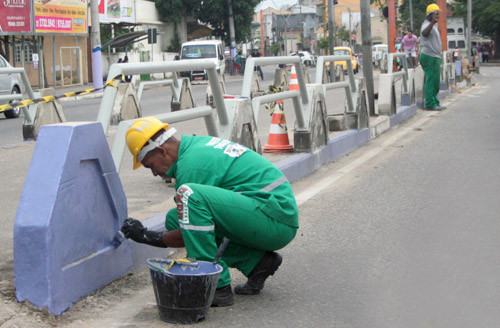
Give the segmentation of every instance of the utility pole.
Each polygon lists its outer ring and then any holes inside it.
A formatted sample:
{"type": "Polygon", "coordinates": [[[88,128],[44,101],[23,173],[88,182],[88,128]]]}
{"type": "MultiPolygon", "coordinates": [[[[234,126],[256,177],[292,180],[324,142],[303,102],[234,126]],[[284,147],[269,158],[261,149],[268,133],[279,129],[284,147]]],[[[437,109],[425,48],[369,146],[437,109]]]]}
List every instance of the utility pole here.
{"type": "Polygon", "coordinates": [[[351,10],[352,9],[348,8],[349,18],[349,47],[351,47],[351,32],[352,34],[351,29],[352,29],[351,22],[351,10]]]}
{"type": "MultiPolygon", "coordinates": [[[[328,22],[329,44],[329,54],[332,55],[334,54],[335,41],[334,36],[334,4],[334,0],[328,0],[328,22]]],[[[334,67],[330,67],[330,80],[331,82],[335,81],[335,69],[334,67]]],[[[330,66],[333,66],[333,63],[331,63],[330,66]]]]}
{"type": "Polygon", "coordinates": [[[231,0],[227,0],[227,3],[229,15],[229,23],[230,41],[231,45],[230,46],[230,55],[231,59],[230,64],[230,73],[234,75],[234,59],[236,56],[236,44],[235,37],[234,18],[232,6],[232,2],[231,0]]]}
{"type": "Polygon", "coordinates": [[[261,8],[260,13],[260,17],[261,35],[261,52],[262,56],[265,56],[265,51],[264,36],[264,32],[263,15],[263,11],[261,8]]]}
{"type": "Polygon", "coordinates": [[[374,96],[373,68],[372,65],[372,47],[371,28],[370,5],[370,0],[360,0],[361,20],[362,43],[363,63],[363,73],[365,80],[368,99],[369,114],[371,116],[375,115],[374,96]]]}
{"type": "Polygon", "coordinates": [[[98,0],[91,0],[91,32],[92,40],[91,38],[92,50],[92,68],[93,84],[94,88],[103,88],[102,60],[101,53],[101,44],[99,19],[98,4],[99,4],[98,0]]]}
{"type": "Polygon", "coordinates": [[[301,47],[303,51],[304,49],[304,25],[302,11],[302,3],[301,5],[302,0],[300,0],[298,1],[299,5],[300,18],[301,30],[301,47]]]}
{"type": "Polygon", "coordinates": [[[472,0],[468,0],[467,3],[467,51],[467,55],[469,66],[472,62],[472,60],[471,56],[472,52],[471,35],[472,12],[472,0]]]}
{"type": "Polygon", "coordinates": [[[438,22],[438,27],[442,44],[442,51],[447,51],[448,49],[447,32],[447,5],[446,0],[437,0],[436,2],[441,10],[440,14],[440,18],[438,22]]]}
{"type": "Polygon", "coordinates": [[[409,5],[410,21],[410,31],[411,29],[412,33],[414,33],[413,28],[414,28],[413,25],[413,8],[412,1],[414,0],[409,0],[409,5]]]}

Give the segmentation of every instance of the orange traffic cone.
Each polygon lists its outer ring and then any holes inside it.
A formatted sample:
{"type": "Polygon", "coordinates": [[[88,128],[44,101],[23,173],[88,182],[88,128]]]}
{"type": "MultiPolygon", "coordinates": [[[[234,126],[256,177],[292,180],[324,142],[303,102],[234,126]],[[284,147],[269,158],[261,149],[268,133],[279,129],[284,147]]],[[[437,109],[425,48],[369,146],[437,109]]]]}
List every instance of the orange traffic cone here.
{"type": "Polygon", "coordinates": [[[290,77],[289,90],[295,90],[299,91],[299,86],[297,78],[297,75],[294,63],[292,66],[291,73],[290,77]]]}
{"type": "Polygon", "coordinates": [[[293,152],[293,147],[289,143],[288,135],[286,126],[286,122],[284,112],[282,108],[283,104],[282,100],[277,101],[272,114],[272,118],[269,135],[267,144],[263,147],[263,151],[267,153],[280,153],[293,152]]]}

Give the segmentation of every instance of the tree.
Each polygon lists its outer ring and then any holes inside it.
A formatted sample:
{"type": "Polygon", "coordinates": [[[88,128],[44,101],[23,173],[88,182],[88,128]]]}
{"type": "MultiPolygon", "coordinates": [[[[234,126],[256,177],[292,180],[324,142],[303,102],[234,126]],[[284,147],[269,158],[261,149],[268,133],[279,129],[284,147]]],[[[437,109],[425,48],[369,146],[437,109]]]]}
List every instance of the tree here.
{"type": "MultiPolygon", "coordinates": [[[[418,36],[420,36],[420,28],[425,18],[426,14],[425,14],[427,6],[432,3],[437,2],[434,0],[412,0],[413,18],[413,23],[414,29],[413,33],[418,36]]],[[[403,1],[399,8],[400,20],[402,27],[406,30],[410,29],[409,0],[403,0],[403,1]]]]}
{"type": "MultiPolygon", "coordinates": [[[[472,3],[472,30],[486,36],[492,37],[494,40],[495,50],[500,42],[500,0],[474,0],[472,3]]],[[[451,7],[455,16],[467,16],[467,0],[457,0],[451,7]]],[[[495,58],[500,58],[498,51],[495,51],[495,58]]]]}
{"type": "Polygon", "coordinates": [[[340,40],[348,42],[350,39],[350,31],[345,28],[345,26],[341,26],[339,30],[337,32],[337,38],[341,39],[340,40]]]}
{"type": "MultiPolygon", "coordinates": [[[[226,1],[216,0],[155,0],[155,4],[163,20],[178,23],[183,15],[191,16],[200,21],[210,25],[214,30],[212,35],[220,37],[229,44],[229,19],[226,1]]],[[[250,34],[251,30],[251,24],[256,6],[261,0],[232,0],[236,41],[239,42],[246,40],[250,34]]]]}

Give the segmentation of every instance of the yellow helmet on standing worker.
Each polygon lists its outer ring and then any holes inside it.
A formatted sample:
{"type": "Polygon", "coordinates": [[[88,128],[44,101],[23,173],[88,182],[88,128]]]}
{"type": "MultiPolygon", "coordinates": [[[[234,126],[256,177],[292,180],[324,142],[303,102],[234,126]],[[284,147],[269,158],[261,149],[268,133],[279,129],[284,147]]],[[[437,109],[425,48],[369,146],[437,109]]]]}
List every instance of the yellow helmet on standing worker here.
{"type": "MultiPolygon", "coordinates": [[[[169,124],[161,122],[161,121],[154,117],[150,116],[151,117],[146,117],[136,120],[128,130],[126,134],[126,143],[133,157],[133,168],[134,170],[142,166],[141,162],[147,153],[167,140],[177,131],[173,128],[169,128],[169,124]],[[160,142],[151,140],[154,135],[162,129],[170,133],[165,134],[160,142]],[[149,142],[149,146],[144,147],[148,142],[149,142]]],[[[158,136],[157,140],[161,138],[158,136]]]]}
{"type": "Polygon", "coordinates": [[[437,4],[429,4],[426,9],[426,15],[430,13],[435,12],[441,11],[441,10],[437,4]]]}

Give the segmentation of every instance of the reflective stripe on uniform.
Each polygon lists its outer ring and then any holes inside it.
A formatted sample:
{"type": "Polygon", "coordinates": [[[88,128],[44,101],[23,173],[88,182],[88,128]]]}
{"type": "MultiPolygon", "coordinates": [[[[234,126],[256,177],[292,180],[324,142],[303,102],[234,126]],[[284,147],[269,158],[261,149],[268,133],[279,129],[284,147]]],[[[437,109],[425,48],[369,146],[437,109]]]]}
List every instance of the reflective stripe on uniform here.
{"type": "Polygon", "coordinates": [[[269,192],[276,188],[282,184],[288,181],[285,175],[279,179],[273,182],[267,186],[261,189],[260,190],[260,191],[269,192]]]}
{"type": "Polygon", "coordinates": [[[208,226],[198,226],[187,224],[185,224],[179,223],[180,228],[185,230],[200,231],[214,231],[214,225],[208,226]]]}

